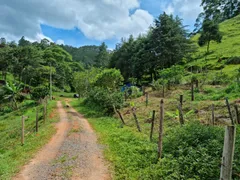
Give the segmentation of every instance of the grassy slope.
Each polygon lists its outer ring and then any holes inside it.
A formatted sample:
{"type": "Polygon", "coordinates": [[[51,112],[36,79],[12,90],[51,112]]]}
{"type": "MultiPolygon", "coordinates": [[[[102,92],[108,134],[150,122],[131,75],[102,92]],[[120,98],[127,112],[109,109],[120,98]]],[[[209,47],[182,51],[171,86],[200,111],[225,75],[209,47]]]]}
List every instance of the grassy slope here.
{"type": "MultiPolygon", "coordinates": [[[[163,154],[164,158],[160,161],[157,161],[157,148],[158,126],[158,118],[156,118],[156,123],[154,133],[154,138],[153,142],[149,142],[149,136],[150,128],[149,124],[143,122],[143,117],[138,116],[143,133],[138,133],[133,120],[134,119],[124,116],[128,126],[121,128],[119,119],[117,118],[103,116],[98,112],[91,108],[83,106],[78,100],[71,101],[71,103],[77,110],[85,115],[98,134],[101,143],[105,145],[105,157],[111,162],[114,179],[122,180],[123,179],[133,180],[137,179],[141,180],[150,179],[219,179],[220,169],[219,163],[221,160],[223,142],[223,133],[224,129],[222,127],[204,126],[192,121],[181,128],[178,122],[166,118],[164,125],[164,131],[163,154]]],[[[238,179],[237,174],[240,172],[238,160],[239,161],[238,148],[235,155],[234,174],[234,179],[238,179]]],[[[237,140],[237,148],[240,142],[237,140]]]]}
{"type": "MultiPolygon", "coordinates": [[[[221,43],[211,42],[210,47],[210,55],[208,55],[207,62],[205,62],[205,58],[204,55],[206,51],[206,46],[200,47],[198,45],[198,51],[195,55],[196,60],[195,61],[190,63],[189,65],[196,65],[202,67],[203,67],[208,64],[218,65],[220,64],[224,64],[224,62],[219,63],[218,60],[221,58],[227,58],[236,56],[240,56],[240,48],[239,50],[240,42],[240,15],[236,17],[228,20],[227,20],[220,24],[220,30],[223,34],[223,38],[221,43]]],[[[231,74],[235,69],[240,68],[240,64],[236,65],[226,65],[222,70],[223,72],[231,74]]],[[[192,40],[197,43],[199,36],[200,35],[197,35],[192,38],[192,40]]]]}
{"type": "MultiPolygon", "coordinates": [[[[0,143],[0,179],[11,179],[12,176],[20,170],[21,166],[30,160],[33,156],[44,144],[48,142],[48,141],[55,132],[55,128],[53,127],[53,123],[57,121],[58,119],[57,115],[51,114],[53,110],[56,106],[56,102],[54,101],[50,102],[48,106],[48,119],[45,125],[40,118],[39,127],[39,131],[37,135],[34,131],[35,123],[36,109],[30,100],[29,102],[25,101],[25,107],[20,110],[10,113],[4,115],[0,117],[0,138],[1,136],[0,143]],[[30,117],[25,121],[25,143],[23,147],[21,144],[20,134],[21,132],[21,117],[22,115],[30,117]]],[[[42,114],[42,107],[39,113],[41,119],[42,114]]]]}

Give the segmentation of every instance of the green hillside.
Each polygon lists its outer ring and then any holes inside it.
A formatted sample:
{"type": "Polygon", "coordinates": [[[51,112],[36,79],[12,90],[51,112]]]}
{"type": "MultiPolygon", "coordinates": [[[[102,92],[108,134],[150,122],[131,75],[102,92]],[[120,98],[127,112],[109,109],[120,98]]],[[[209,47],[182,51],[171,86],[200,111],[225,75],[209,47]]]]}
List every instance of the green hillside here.
{"type": "Polygon", "coordinates": [[[197,43],[198,39],[200,35],[199,34],[195,35],[192,39],[196,43],[198,47],[198,51],[194,55],[194,61],[188,64],[189,66],[193,66],[201,68],[207,68],[208,70],[212,70],[221,71],[228,74],[234,71],[239,68],[240,68],[240,63],[239,65],[240,58],[238,58],[238,64],[226,64],[227,60],[233,57],[240,57],[240,47],[239,49],[240,43],[240,16],[237,16],[233,18],[228,20],[227,20],[220,24],[220,30],[223,36],[222,41],[221,43],[217,43],[212,41],[210,44],[210,54],[208,55],[206,60],[205,61],[206,46],[200,47],[197,43]]]}
{"type": "Polygon", "coordinates": [[[61,45],[62,48],[70,54],[72,55],[73,61],[80,62],[82,63],[84,67],[92,66],[94,63],[99,52],[99,47],[94,45],[84,46],[78,48],[66,45],[61,45]]]}

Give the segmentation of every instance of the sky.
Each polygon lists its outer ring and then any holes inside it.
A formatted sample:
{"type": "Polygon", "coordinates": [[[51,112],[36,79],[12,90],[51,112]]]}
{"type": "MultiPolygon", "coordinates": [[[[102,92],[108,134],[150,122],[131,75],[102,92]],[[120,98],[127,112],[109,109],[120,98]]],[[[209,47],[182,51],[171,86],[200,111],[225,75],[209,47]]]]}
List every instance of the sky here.
{"type": "Polygon", "coordinates": [[[109,49],[113,49],[118,41],[119,42],[122,37],[127,38],[131,33],[135,38],[140,34],[146,33],[151,25],[153,25],[154,19],[164,12],[178,16],[183,19],[183,25],[189,25],[188,29],[192,30],[194,22],[198,15],[203,10],[200,6],[201,0],[0,0],[0,37],[5,37],[7,41],[18,41],[22,36],[31,41],[40,41],[41,39],[46,38],[55,43],[69,45],[77,47],[85,45],[100,45],[103,41],[108,45],[109,49]]]}

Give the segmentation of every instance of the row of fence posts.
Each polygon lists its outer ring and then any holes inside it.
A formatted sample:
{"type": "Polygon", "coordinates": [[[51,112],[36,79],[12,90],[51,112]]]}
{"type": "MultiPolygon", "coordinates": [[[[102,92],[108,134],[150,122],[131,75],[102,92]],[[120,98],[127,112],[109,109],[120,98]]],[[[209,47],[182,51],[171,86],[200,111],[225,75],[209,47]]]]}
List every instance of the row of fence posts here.
{"type": "MultiPolygon", "coordinates": [[[[21,144],[24,145],[25,141],[25,120],[29,118],[25,116],[22,116],[21,119],[22,130],[21,131],[21,144]]],[[[48,101],[46,97],[45,99],[44,99],[40,101],[43,105],[43,122],[45,125],[45,123],[47,119],[47,107],[48,101]]],[[[36,109],[36,113],[35,126],[35,131],[37,134],[39,127],[39,108],[37,105],[36,109]]]]}
{"type": "MultiPolygon", "coordinates": [[[[230,126],[226,126],[225,130],[224,143],[222,158],[221,169],[220,179],[222,180],[226,180],[231,179],[232,173],[232,168],[234,152],[235,143],[236,131],[235,122],[239,124],[240,124],[240,117],[237,104],[234,105],[234,108],[236,116],[236,120],[234,123],[234,120],[229,102],[228,98],[226,98],[226,104],[231,121],[232,125],[230,126]]],[[[162,146],[163,138],[163,133],[164,111],[164,101],[165,100],[161,99],[160,104],[160,118],[159,125],[158,146],[158,158],[159,160],[162,156],[162,152],[163,144],[162,146]]],[[[183,103],[183,95],[180,95],[179,103],[178,107],[179,115],[179,121],[181,125],[184,125],[184,120],[183,107],[182,109],[183,103]]],[[[155,114],[157,113],[153,109],[151,121],[150,140],[151,142],[153,139],[153,135],[155,119],[155,114]]],[[[136,114],[136,108],[134,107],[133,106],[132,111],[133,115],[138,131],[141,132],[141,128],[136,114]]],[[[215,108],[214,104],[212,104],[211,109],[212,113],[211,114],[212,125],[215,125],[215,113],[214,115],[215,108]]],[[[117,112],[121,120],[123,125],[125,125],[125,122],[119,110],[117,110],[117,112]]],[[[149,98],[148,100],[149,96],[148,93],[145,93],[146,102],[146,106],[148,106],[149,98]]],[[[194,100],[193,89],[192,87],[192,100],[194,100]]]]}

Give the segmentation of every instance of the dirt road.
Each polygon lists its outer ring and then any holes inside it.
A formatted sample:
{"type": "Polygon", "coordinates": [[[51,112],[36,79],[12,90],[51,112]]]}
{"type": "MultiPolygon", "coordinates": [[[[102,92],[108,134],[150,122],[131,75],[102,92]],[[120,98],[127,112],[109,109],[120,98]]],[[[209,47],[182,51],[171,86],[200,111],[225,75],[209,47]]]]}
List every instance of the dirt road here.
{"type": "Polygon", "coordinates": [[[13,180],[47,180],[52,179],[56,180],[60,179],[85,180],[110,180],[111,178],[107,165],[103,158],[102,151],[103,147],[102,147],[97,143],[97,139],[95,134],[88,122],[84,117],[71,107],[66,110],[63,107],[60,101],[57,103],[58,111],[60,118],[60,122],[56,125],[57,129],[57,133],[53,136],[49,143],[42,148],[30,162],[29,164],[25,165],[19,174],[13,180]]]}

